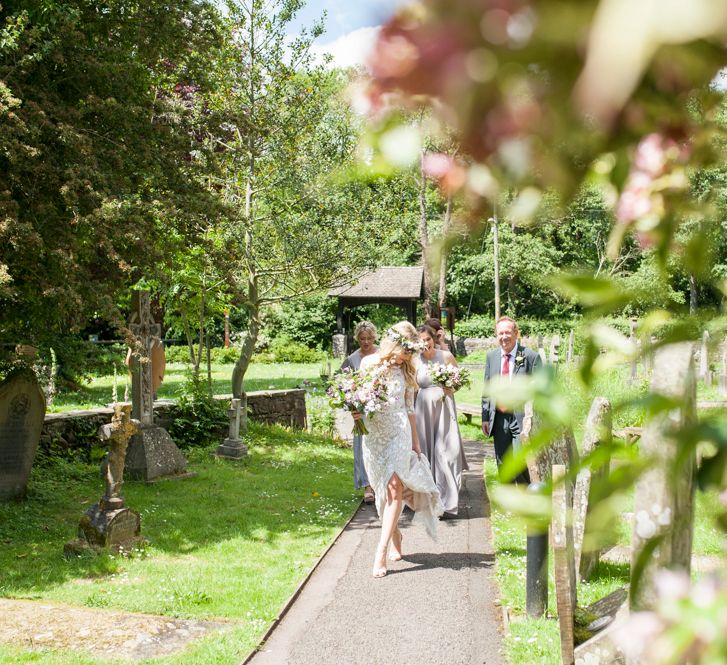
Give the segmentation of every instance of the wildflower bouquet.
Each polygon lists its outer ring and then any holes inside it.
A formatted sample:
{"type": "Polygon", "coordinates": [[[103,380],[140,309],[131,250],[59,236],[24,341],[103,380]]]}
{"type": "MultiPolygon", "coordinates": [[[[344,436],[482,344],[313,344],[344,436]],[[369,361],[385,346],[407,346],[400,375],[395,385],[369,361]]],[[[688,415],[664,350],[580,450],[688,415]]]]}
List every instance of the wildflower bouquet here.
{"type": "MultiPolygon", "coordinates": [[[[389,402],[389,388],[386,376],[386,366],[377,366],[367,370],[353,371],[349,368],[345,368],[342,372],[333,377],[327,391],[332,407],[371,416],[389,402]]],[[[363,419],[354,420],[354,434],[369,434],[363,419]]]]}
{"type": "Polygon", "coordinates": [[[430,377],[433,383],[442,387],[456,391],[465,386],[470,384],[469,369],[442,363],[434,363],[429,366],[430,377]]]}

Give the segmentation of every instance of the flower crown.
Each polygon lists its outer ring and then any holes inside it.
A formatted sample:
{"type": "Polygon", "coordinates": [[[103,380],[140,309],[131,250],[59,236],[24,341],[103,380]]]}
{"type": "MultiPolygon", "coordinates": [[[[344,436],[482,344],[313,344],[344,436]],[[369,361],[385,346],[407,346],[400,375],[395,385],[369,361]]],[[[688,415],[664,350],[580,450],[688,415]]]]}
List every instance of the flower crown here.
{"type": "Polygon", "coordinates": [[[423,352],[426,348],[425,343],[419,339],[413,340],[399,333],[392,328],[387,330],[386,337],[390,340],[398,344],[406,350],[413,352],[423,352]]]}

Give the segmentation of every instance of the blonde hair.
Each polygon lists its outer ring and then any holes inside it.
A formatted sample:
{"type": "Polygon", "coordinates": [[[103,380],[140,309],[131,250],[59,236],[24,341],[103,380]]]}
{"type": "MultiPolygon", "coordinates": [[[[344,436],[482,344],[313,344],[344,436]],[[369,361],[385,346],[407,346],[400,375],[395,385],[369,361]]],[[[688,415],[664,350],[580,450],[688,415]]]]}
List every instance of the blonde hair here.
{"type": "Polygon", "coordinates": [[[372,333],[375,341],[378,335],[377,330],[374,324],[368,321],[364,320],[358,323],[354,328],[353,337],[358,343],[359,337],[361,333],[367,331],[372,333]]]}
{"type": "MultiPolygon", "coordinates": [[[[381,341],[379,350],[380,362],[390,361],[396,352],[405,350],[402,345],[385,334],[381,341]]],[[[403,360],[401,367],[407,386],[411,388],[417,388],[416,375],[416,371],[412,361],[413,354],[402,354],[403,360]]],[[[403,337],[413,342],[418,340],[418,334],[414,326],[408,321],[401,321],[390,327],[391,329],[403,337]]]]}

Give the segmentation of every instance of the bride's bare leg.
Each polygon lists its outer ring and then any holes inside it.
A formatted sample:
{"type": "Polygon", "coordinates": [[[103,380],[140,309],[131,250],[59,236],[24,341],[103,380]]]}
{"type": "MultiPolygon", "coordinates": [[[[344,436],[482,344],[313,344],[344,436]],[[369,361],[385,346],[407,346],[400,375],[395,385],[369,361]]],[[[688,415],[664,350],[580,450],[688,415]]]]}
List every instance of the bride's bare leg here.
{"type": "Polygon", "coordinates": [[[397,524],[403,506],[402,493],[402,483],[396,474],[393,474],[387,485],[386,492],[386,500],[381,521],[382,522],[380,539],[376,553],[373,570],[374,577],[380,577],[386,574],[386,556],[389,544],[395,531],[397,530],[397,524]]]}

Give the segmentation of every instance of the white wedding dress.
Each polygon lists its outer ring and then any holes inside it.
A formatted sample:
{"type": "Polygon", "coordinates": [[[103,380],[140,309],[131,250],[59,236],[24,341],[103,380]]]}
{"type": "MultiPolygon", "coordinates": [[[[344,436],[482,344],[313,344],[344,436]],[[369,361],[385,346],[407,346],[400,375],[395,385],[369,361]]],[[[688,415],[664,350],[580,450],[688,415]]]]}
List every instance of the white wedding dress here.
{"type": "MultiPolygon", "coordinates": [[[[428,534],[435,540],[438,518],[444,511],[439,492],[434,481],[428,461],[424,455],[418,456],[412,449],[411,427],[408,415],[414,413],[414,401],[415,389],[406,387],[405,377],[400,367],[392,366],[389,371],[389,390],[390,402],[364,421],[369,433],[363,436],[363,459],[369,480],[375,492],[377,512],[381,518],[386,501],[386,486],[395,472],[404,485],[403,500],[415,513],[413,522],[423,524],[428,534]]],[[[377,353],[363,358],[361,365],[362,370],[377,363],[380,359],[377,353]]]]}

